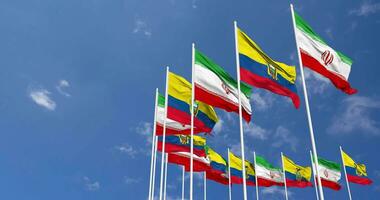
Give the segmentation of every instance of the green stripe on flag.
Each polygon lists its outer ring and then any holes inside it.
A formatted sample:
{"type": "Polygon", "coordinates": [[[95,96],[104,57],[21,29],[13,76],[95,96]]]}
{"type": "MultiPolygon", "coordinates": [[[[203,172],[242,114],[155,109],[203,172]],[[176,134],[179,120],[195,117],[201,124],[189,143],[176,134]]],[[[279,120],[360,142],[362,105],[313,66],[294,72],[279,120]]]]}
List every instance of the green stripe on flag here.
{"type": "Polygon", "coordinates": [[[159,94],[158,95],[158,102],[157,102],[159,107],[165,107],[165,97],[163,95],[159,94]]]}
{"type": "MultiPolygon", "coordinates": [[[[214,62],[210,59],[204,55],[198,50],[195,50],[195,63],[198,64],[203,67],[206,68],[214,73],[224,82],[236,88],[238,88],[237,81],[230,76],[230,75],[214,62]]],[[[241,92],[248,98],[250,97],[251,93],[251,87],[250,87],[246,84],[242,82],[241,83],[241,92]]]]}
{"type": "Polygon", "coordinates": [[[318,164],[321,165],[325,166],[325,167],[335,171],[340,171],[341,169],[341,168],[340,164],[330,161],[320,158],[318,158],[318,164]]]}
{"type": "Polygon", "coordinates": [[[277,168],[273,166],[262,157],[260,156],[256,156],[256,164],[259,165],[263,166],[264,168],[272,170],[276,170],[277,171],[282,169],[278,168],[277,168]]]}
{"type": "MultiPolygon", "coordinates": [[[[317,34],[316,34],[309,24],[301,17],[295,12],[294,11],[296,23],[297,28],[304,32],[313,39],[327,46],[330,46],[317,34]]],[[[340,52],[335,50],[342,61],[351,66],[352,64],[352,59],[340,52]]]]}

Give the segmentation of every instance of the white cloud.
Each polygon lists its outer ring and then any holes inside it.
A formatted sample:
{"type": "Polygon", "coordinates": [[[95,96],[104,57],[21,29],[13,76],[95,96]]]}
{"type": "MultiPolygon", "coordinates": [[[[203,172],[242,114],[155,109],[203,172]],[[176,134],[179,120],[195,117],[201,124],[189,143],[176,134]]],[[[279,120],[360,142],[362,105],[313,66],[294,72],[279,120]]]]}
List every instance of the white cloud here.
{"type": "Polygon", "coordinates": [[[83,176],[83,180],[85,185],[85,189],[89,191],[96,191],[100,189],[100,183],[97,181],[92,181],[89,177],[85,176],[84,178],[83,176]]]}
{"type": "Polygon", "coordinates": [[[269,131],[261,127],[256,124],[252,123],[248,123],[250,124],[244,124],[244,133],[245,133],[249,136],[254,138],[262,140],[266,140],[268,137],[270,133],[269,131]]]}
{"type": "Polygon", "coordinates": [[[124,180],[125,183],[128,184],[133,184],[140,183],[142,179],[140,178],[125,177],[124,180]]]}
{"type": "Polygon", "coordinates": [[[121,153],[125,154],[132,158],[136,158],[135,157],[138,152],[138,151],[134,149],[131,145],[127,144],[123,144],[123,145],[113,147],[121,153]]]}
{"type": "Polygon", "coordinates": [[[192,8],[196,9],[198,7],[197,4],[197,0],[192,0],[192,8]]]}
{"type": "Polygon", "coordinates": [[[254,90],[252,93],[251,98],[250,98],[252,102],[253,112],[258,111],[265,111],[272,107],[275,101],[275,97],[273,93],[265,90],[261,90],[261,89],[259,90],[254,90]]]}
{"type": "Polygon", "coordinates": [[[325,30],[325,34],[331,39],[335,38],[333,36],[332,28],[331,27],[326,29],[325,30]]]}
{"type": "Polygon", "coordinates": [[[60,80],[57,86],[56,87],[57,91],[62,95],[68,97],[72,96],[71,95],[63,90],[66,88],[69,88],[70,86],[69,82],[66,80],[60,80]]]}
{"type": "Polygon", "coordinates": [[[137,133],[145,137],[146,137],[146,138],[150,145],[150,143],[152,143],[153,126],[153,124],[149,122],[140,122],[138,126],[135,129],[136,133],[137,133]]]}
{"type": "Polygon", "coordinates": [[[56,108],[56,103],[49,97],[50,93],[48,90],[44,89],[31,89],[29,93],[30,98],[38,105],[43,107],[51,111],[54,111],[56,108]]]}
{"type": "Polygon", "coordinates": [[[343,100],[343,106],[337,113],[333,118],[333,121],[328,129],[328,133],[337,135],[346,134],[356,131],[361,134],[365,133],[373,135],[380,135],[380,124],[375,120],[371,117],[371,111],[380,110],[380,101],[368,97],[360,96],[350,96],[343,100]]]}
{"type": "MultiPolygon", "coordinates": [[[[283,196],[285,195],[285,191],[283,187],[266,187],[261,190],[261,193],[264,195],[271,195],[269,196],[279,195],[283,196]]],[[[293,194],[292,192],[288,190],[287,193],[288,191],[288,197],[292,196],[293,194]]],[[[282,198],[284,197],[280,198],[280,199],[284,199],[282,198]]]]}
{"type": "Polygon", "coordinates": [[[350,10],[349,13],[349,14],[353,14],[359,16],[367,16],[371,14],[374,14],[380,11],[380,3],[373,3],[370,1],[362,1],[362,2],[359,8],[350,10]]]}
{"type": "Polygon", "coordinates": [[[297,147],[299,141],[298,140],[288,129],[282,126],[277,127],[277,128],[273,137],[274,138],[274,142],[272,144],[273,147],[277,147],[277,148],[285,145],[290,147],[292,151],[296,151],[296,147],[297,147]]]}
{"type": "Polygon", "coordinates": [[[220,118],[218,122],[216,124],[213,129],[213,133],[214,131],[216,135],[217,134],[222,133],[220,132],[224,129],[223,128],[224,121],[220,118]]]}
{"type": "Polygon", "coordinates": [[[326,78],[317,73],[310,70],[306,68],[303,69],[305,69],[304,72],[306,83],[308,91],[312,92],[314,94],[321,94],[325,93],[330,84],[330,81],[326,78]]]}
{"type": "Polygon", "coordinates": [[[135,21],[135,25],[133,31],[134,34],[142,34],[147,37],[148,37],[148,38],[152,36],[152,32],[151,31],[148,27],[147,23],[141,19],[136,19],[135,21]]]}

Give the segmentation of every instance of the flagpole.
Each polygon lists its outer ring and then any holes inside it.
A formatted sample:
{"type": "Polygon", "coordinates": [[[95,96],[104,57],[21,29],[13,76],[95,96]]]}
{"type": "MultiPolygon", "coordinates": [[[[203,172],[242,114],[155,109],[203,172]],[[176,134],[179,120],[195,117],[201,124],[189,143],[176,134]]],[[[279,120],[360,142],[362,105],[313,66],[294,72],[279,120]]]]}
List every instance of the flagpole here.
{"type": "Polygon", "coordinates": [[[155,96],[154,119],[153,128],[152,137],[152,141],[151,158],[150,172],[149,187],[149,195],[148,199],[151,199],[152,194],[152,190],[153,184],[152,186],[153,172],[153,163],[154,157],[155,143],[156,127],[157,109],[158,93],[158,89],[157,87],[155,92],[155,96]]]}
{"type": "Polygon", "coordinates": [[[155,146],[154,153],[153,169],[152,185],[152,187],[151,200],[155,199],[154,198],[155,184],[156,168],[157,152],[157,144],[158,136],[155,136],[154,141],[155,146]]]}
{"type": "Polygon", "coordinates": [[[182,198],[180,199],[184,200],[184,194],[185,188],[184,190],[185,178],[185,166],[182,166],[182,198]]]}
{"type": "MultiPolygon", "coordinates": [[[[304,94],[305,103],[307,115],[309,128],[311,140],[312,145],[313,155],[316,159],[315,160],[316,166],[320,166],[318,164],[318,157],[317,152],[314,135],[312,122],[310,110],[309,105],[308,96],[305,79],[304,78],[304,74],[302,61],[301,56],[299,51],[299,47],[298,42],[296,36],[296,29],[294,13],[293,6],[294,5],[290,4],[292,17],[294,33],[294,37],[295,37],[297,51],[299,62],[299,67],[300,69],[302,82],[304,94]]],[[[321,200],[325,200],[324,199],[323,191],[319,172],[318,168],[316,171],[318,182],[318,186],[321,200]]]]}
{"type": "Polygon", "coordinates": [[[166,196],[168,195],[166,195],[167,183],[167,174],[168,160],[168,153],[164,153],[166,154],[165,157],[165,171],[164,186],[164,200],[166,200],[166,196]]]}
{"type": "Polygon", "coordinates": [[[206,174],[206,170],[204,173],[204,200],[208,199],[207,198],[207,186],[206,183],[207,185],[206,174]]]}
{"type": "MultiPolygon", "coordinates": [[[[241,149],[242,163],[242,173],[245,178],[246,173],[245,164],[245,160],[244,141],[243,129],[242,110],[241,103],[240,76],[240,63],[238,50],[237,31],[237,23],[238,22],[234,21],[235,45],[236,67],[237,71],[238,94],[239,108],[239,116],[240,136],[241,149]]],[[[244,200],[247,200],[247,193],[246,180],[247,179],[243,178],[243,188],[244,200]]]]}
{"type": "Polygon", "coordinates": [[[288,200],[287,186],[286,181],[285,169],[284,165],[283,154],[281,151],[281,158],[283,171],[284,183],[285,194],[286,200],[288,200]]]}
{"type": "Polygon", "coordinates": [[[228,179],[229,183],[229,200],[232,200],[232,190],[231,179],[231,175],[230,160],[230,151],[228,147],[228,175],[229,181],[228,179]]]}
{"type": "Polygon", "coordinates": [[[349,196],[349,200],[352,200],[351,192],[350,190],[350,186],[348,181],[346,169],[344,161],[342,148],[340,145],[340,152],[343,166],[345,175],[346,182],[349,196]]]}
{"type": "Polygon", "coordinates": [[[256,163],[256,154],[254,150],[254,162],[255,176],[255,180],[256,194],[256,200],[260,200],[259,199],[258,184],[259,185],[257,176],[256,163]]]}
{"type": "Polygon", "coordinates": [[[191,104],[191,140],[190,165],[190,200],[193,200],[193,144],[194,126],[194,87],[195,89],[194,82],[194,74],[195,70],[194,69],[195,51],[195,45],[196,44],[192,43],[192,85],[191,104]]]}
{"type": "Polygon", "coordinates": [[[319,200],[318,190],[318,186],[317,182],[315,178],[315,170],[316,172],[315,166],[313,162],[313,158],[311,150],[310,152],[310,156],[312,167],[313,174],[314,186],[317,199],[318,200],[319,200]]]}
{"type": "Polygon", "coordinates": [[[165,152],[166,126],[167,111],[168,99],[168,84],[169,72],[169,68],[167,65],[166,72],[166,79],[165,98],[165,109],[164,113],[163,130],[162,143],[161,162],[161,167],[160,186],[160,191],[159,200],[163,200],[163,194],[162,196],[163,190],[164,171],[164,167],[165,159],[164,161],[165,156],[165,152]]]}

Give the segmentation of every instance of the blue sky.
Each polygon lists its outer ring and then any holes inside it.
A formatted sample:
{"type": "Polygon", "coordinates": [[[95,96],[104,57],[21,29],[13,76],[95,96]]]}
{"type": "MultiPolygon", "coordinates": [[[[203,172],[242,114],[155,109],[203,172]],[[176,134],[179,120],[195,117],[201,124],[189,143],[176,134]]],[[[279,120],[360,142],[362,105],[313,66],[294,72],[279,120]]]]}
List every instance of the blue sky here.
{"type": "MultiPolygon", "coordinates": [[[[258,43],[274,59],[298,66],[288,1],[270,1],[164,0],[159,1],[149,0],[67,0],[63,1],[31,0],[0,0],[0,9],[0,198],[21,200],[66,199],[78,200],[119,199],[145,199],[148,192],[150,153],[149,137],[153,119],[154,91],[157,86],[163,93],[165,78],[165,66],[170,65],[172,71],[191,79],[191,43],[195,42],[198,48],[235,76],[235,60],[233,34],[233,20],[237,20],[240,27],[258,43]]],[[[354,60],[350,77],[351,84],[360,91],[357,95],[348,96],[337,90],[326,79],[306,71],[318,152],[321,157],[340,162],[339,144],[356,159],[367,164],[368,173],[375,183],[369,187],[351,185],[353,199],[376,199],[380,194],[380,162],[377,155],[380,133],[380,104],[378,59],[380,26],[380,2],[371,0],[343,1],[306,0],[293,2],[297,10],[331,46],[345,53],[354,60]]],[[[281,151],[300,164],[308,165],[310,144],[304,102],[297,111],[287,99],[259,89],[254,89],[251,101],[254,111],[252,124],[245,126],[246,154],[251,161],[253,150],[279,166],[281,151]]],[[[207,143],[226,157],[228,146],[239,155],[239,132],[237,115],[218,110],[220,122],[207,143]]],[[[180,197],[180,170],[177,166],[169,165],[168,195],[172,200],[180,197]]],[[[228,199],[227,187],[208,181],[208,199],[228,199]]],[[[302,189],[290,189],[290,199],[314,199],[314,188],[302,189]]],[[[260,195],[266,199],[283,199],[281,188],[260,188],[260,195]]],[[[347,199],[346,187],[342,178],[343,189],[338,192],[325,189],[325,196],[329,199],[347,199]]],[[[196,174],[195,198],[199,200],[203,196],[201,176],[196,174]]],[[[241,186],[233,186],[234,199],[241,199],[242,192],[241,186]]],[[[254,199],[254,188],[249,188],[249,198],[254,199]]],[[[298,81],[298,90],[303,101],[302,91],[298,81]]]]}

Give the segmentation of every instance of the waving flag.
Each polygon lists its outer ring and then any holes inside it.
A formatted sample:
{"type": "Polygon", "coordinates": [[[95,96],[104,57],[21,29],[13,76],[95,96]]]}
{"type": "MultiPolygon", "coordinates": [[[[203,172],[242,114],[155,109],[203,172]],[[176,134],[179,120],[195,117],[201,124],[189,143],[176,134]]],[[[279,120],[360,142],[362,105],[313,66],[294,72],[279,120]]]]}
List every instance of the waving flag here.
{"type": "Polygon", "coordinates": [[[247,180],[246,181],[247,185],[251,185],[254,186],[255,184],[255,170],[253,164],[247,161],[245,161],[246,171],[247,176],[243,176],[242,168],[242,159],[236,156],[232,153],[230,151],[229,157],[230,161],[231,175],[231,183],[238,184],[242,184],[243,182],[243,177],[247,180]]]}
{"type": "MultiPolygon", "coordinates": [[[[168,108],[167,117],[178,122],[185,124],[190,124],[191,120],[191,98],[192,88],[190,83],[186,79],[171,72],[169,72],[168,83],[169,81],[168,92],[168,108]]],[[[217,115],[212,107],[202,102],[196,102],[194,106],[195,114],[194,120],[194,124],[195,132],[203,132],[210,133],[218,119],[217,115]]]]}
{"type": "Polygon", "coordinates": [[[318,163],[319,165],[317,169],[321,178],[321,182],[323,187],[327,187],[334,190],[340,190],[341,188],[339,181],[341,177],[341,169],[340,164],[330,161],[320,158],[318,158],[318,163]]]}
{"type": "Polygon", "coordinates": [[[294,66],[289,66],[283,63],[272,60],[269,56],[265,54],[257,44],[242,31],[238,28],[237,31],[238,49],[239,55],[240,67],[240,71],[241,81],[253,86],[260,88],[266,89],[274,93],[285,96],[290,97],[295,107],[298,108],[300,104],[299,98],[295,84],[296,76],[296,70],[294,66]]]}
{"type": "MultiPolygon", "coordinates": [[[[191,137],[187,135],[173,135],[169,136],[165,136],[165,153],[182,152],[189,152],[191,151],[190,144],[191,137]]],[[[194,143],[193,148],[194,155],[206,157],[205,147],[206,143],[206,139],[202,137],[194,135],[193,138],[194,143]]],[[[157,147],[158,151],[162,151],[162,136],[158,137],[157,147]]]]}
{"type": "Polygon", "coordinates": [[[316,34],[306,21],[304,21],[296,12],[294,18],[295,18],[296,28],[295,33],[297,42],[299,46],[303,65],[329,79],[335,86],[337,88],[348,94],[353,94],[357,92],[357,90],[351,87],[349,81],[348,83],[348,78],[351,70],[352,60],[340,52],[335,50],[328,45],[320,36],[316,34]]]}
{"type": "MultiPolygon", "coordinates": [[[[168,162],[171,163],[184,166],[185,167],[185,171],[190,171],[190,159],[191,153],[187,152],[174,152],[168,154],[168,162]]],[[[193,154],[193,171],[196,172],[201,172],[206,171],[210,169],[210,162],[208,158],[202,156],[198,156],[195,154],[193,154]]]]}
{"type": "Polygon", "coordinates": [[[370,180],[367,176],[366,166],[363,164],[359,164],[354,161],[349,155],[342,151],[342,154],[344,166],[346,169],[346,170],[348,181],[354,183],[362,185],[367,185],[372,184],[372,180],[370,180]]]}
{"type": "MultiPolygon", "coordinates": [[[[197,50],[195,50],[195,70],[194,74],[195,90],[195,99],[204,102],[208,104],[225,110],[228,112],[234,112],[239,113],[238,86],[236,80],[231,77],[224,69],[219,66],[210,59],[197,50]]],[[[252,112],[250,102],[251,88],[245,84],[241,84],[241,98],[243,115],[244,119],[248,122],[250,121],[252,112]]]]}
{"type": "Polygon", "coordinates": [[[296,164],[286,156],[283,156],[284,169],[285,173],[287,187],[299,187],[303,188],[305,187],[312,186],[312,183],[310,182],[311,176],[311,168],[309,167],[304,167],[296,164]]]}
{"type": "Polygon", "coordinates": [[[229,181],[228,182],[227,164],[226,160],[220,155],[212,149],[208,147],[206,147],[207,156],[210,162],[210,169],[207,170],[206,174],[206,178],[225,185],[228,185],[229,181]]]}
{"type": "Polygon", "coordinates": [[[284,186],[284,181],[283,174],[281,169],[273,166],[262,157],[258,156],[256,156],[256,166],[255,164],[256,173],[258,181],[258,185],[261,186],[268,187],[276,185],[280,186],[284,186]]]}

